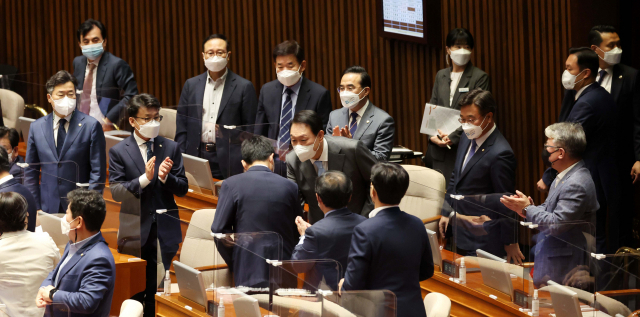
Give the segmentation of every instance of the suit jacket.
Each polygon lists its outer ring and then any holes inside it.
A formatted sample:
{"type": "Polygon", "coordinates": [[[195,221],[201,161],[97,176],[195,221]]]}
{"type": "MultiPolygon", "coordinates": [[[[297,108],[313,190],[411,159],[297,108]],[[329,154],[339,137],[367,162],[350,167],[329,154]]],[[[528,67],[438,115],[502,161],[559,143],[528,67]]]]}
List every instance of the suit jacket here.
{"type": "MultiPolygon", "coordinates": [[[[119,247],[131,248],[122,244],[128,242],[123,239],[140,236],[141,245],[145,245],[153,222],[157,221],[158,238],[162,247],[177,246],[182,240],[178,209],[173,196],[183,197],[188,191],[188,183],[185,173],[181,154],[175,142],[160,136],[154,138],[154,156],[156,157],[154,177],[150,184],[143,189],[140,186],[139,177],[145,173],[144,160],[133,134],[111,148],[109,152],[110,157],[109,166],[109,180],[113,199],[121,204],[120,218],[119,247]],[[158,178],[159,166],[167,156],[174,162],[164,184],[158,178]],[[159,215],[155,213],[159,209],[167,209],[167,213],[159,215]]],[[[134,244],[134,250],[140,250],[138,245],[134,244]]]]}
{"type": "MultiPolygon", "coordinates": [[[[128,101],[134,96],[138,94],[138,90],[134,75],[129,65],[123,60],[109,52],[104,52],[98,64],[96,79],[96,88],[97,100],[102,112],[111,122],[115,123],[119,122],[120,118],[124,118],[128,101]]],[[[78,56],[73,60],[74,74],[78,83],[77,89],[82,90],[83,88],[87,63],[87,58],[84,56],[78,56]]],[[[78,96],[77,104],[80,104],[80,96],[78,96]]]]}
{"type": "Polygon", "coordinates": [[[392,207],[380,211],[375,217],[368,219],[355,227],[351,242],[351,247],[343,287],[346,291],[367,290],[390,290],[396,295],[397,305],[397,316],[420,316],[427,317],[423,302],[419,282],[427,279],[433,276],[434,266],[430,245],[426,231],[421,220],[402,211],[397,207],[392,207]]]}
{"type": "Polygon", "coordinates": [[[320,273],[322,276],[307,278],[316,288],[324,275],[327,284],[333,290],[337,290],[338,281],[344,276],[344,271],[347,267],[347,262],[352,235],[355,227],[367,219],[359,214],[352,213],[345,207],[331,212],[312,226],[306,229],[305,236],[303,244],[296,245],[294,252],[292,256],[292,260],[312,260],[329,259],[337,261],[340,265],[338,270],[329,264],[319,263],[312,273],[320,273]]]}
{"type": "Polygon", "coordinates": [[[486,215],[493,220],[484,223],[483,228],[484,232],[475,230],[481,228],[472,228],[462,221],[452,222],[452,227],[457,225],[454,236],[454,241],[457,247],[469,251],[480,249],[499,256],[505,255],[504,245],[515,243],[515,220],[515,213],[499,202],[499,198],[505,193],[515,193],[515,173],[517,162],[513,151],[508,142],[497,128],[496,128],[476,151],[462,171],[462,167],[466,153],[472,142],[463,133],[455,162],[455,167],[447,187],[447,193],[442,215],[447,216],[451,209],[464,215],[473,216],[486,215]],[[467,196],[461,201],[453,200],[450,195],[462,195],[467,196]]]}
{"type": "Polygon", "coordinates": [[[31,192],[15,178],[0,184],[0,192],[15,192],[21,195],[26,199],[27,203],[28,220],[27,231],[35,232],[36,219],[37,213],[36,201],[31,192]]]}
{"type": "Polygon", "coordinates": [[[57,154],[53,130],[53,112],[31,123],[27,145],[26,163],[31,164],[24,172],[24,185],[33,193],[37,209],[49,213],[58,213],[60,205],[65,211],[68,204],[65,198],[68,192],[76,188],[76,183],[90,183],[89,189],[103,191],[106,179],[106,146],[104,134],[100,123],[95,119],[81,112],[76,110],[70,120],[66,138],[60,154],[57,154]]]}
{"type": "MultiPolygon", "coordinates": [[[[347,208],[353,212],[367,217],[373,208],[373,204],[370,195],[370,181],[371,169],[376,162],[375,158],[361,141],[338,137],[325,136],[328,147],[328,170],[334,170],[341,171],[349,177],[353,185],[353,193],[347,208]]],[[[291,151],[286,157],[287,165],[287,177],[297,184],[302,200],[308,204],[309,208],[309,220],[311,225],[325,216],[319,208],[315,194],[315,182],[318,174],[310,160],[301,162],[295,152],[291,151]]]]}
{"type": "Polygon", "coordinates": [[[589,254],[596,250],[589,250],[586,237],[594,235],[596,211],[600,208],[597,200],[595,186],[590,173],[586,167],[584,161],[580,161],[564,176],[560,182],[556,179],[551,186],[549,194],[544,203],[538,206],[531,206],[527,208],[526,215],[528,221],[538,224],[540,233],[535,237],[536,245],[534,251],[534,284],[539,285],[545,283],[550,279],[559,283],[565,280],[566,275],[575,268],[582,265],[589,266],[589,254]]]}
{"type": "MultiPolygon", "coordinates": [[[[363,142],[367,148],[371,151],[378,161],[387,161],[391,153],[393,147],[395,128],[395,124],[394,120],[388,113],[369,102],[369,104],[365,110],[355,133],[352,138],[363,142]]],[[[326,127],[326,135],[333,135],[333,129],[336,125],[342,128],[349,125],[350,117],[348,108],[345,107],[335,110],[330,113],[329,120],[326,127]]]]}
{"type": "Polygon", "coordinates": [[[61,261],[42,283],[41,287],[52,285],[58,289],[53,298],[54,317],[68,316],[72,317],[89,316],[100,316],[105,317],[109,316],[115,283],[116,271],[113,256],[101,233],[90,239],[82,248],[77,251],[60,271],[60,265],[68,255],[70,242],[66,245],[61,261]],[[70,312],[56,311],[56,304],[64,304],[70,312]],[[53,284],[59,271],[57,284],[53,284]]]}
{"type": "MultiPolygon", "coordinates": [[[[277,140],[280,127],[280,118],[284,86],[278,80],[274,80],[263,85],[261,89],[258,104],[258,108],[255,122],[256,126],[253,133],[262,135],[274,140],[277,140]]],[[[322,119],[324,130],[329,119],[329,114],[332,110],[331,97],[329,91],[322,86],[302,76],[302,81],[295,107],[295,113],[305,110],[314,110],[322,119]]]]}
{"type": "Polygon", "coordinates": [[[274,173],[268,168],[264,166],[253,166],[244,173],[233,176],[223,181],[216,210],[216,216],[211,227],[213,233],[253,233],[262,232],[277,233],[282,239],[282,253],[279,257],[272,244],[275,244],[275,235],[270,234],[248,241],[248,236],[241,236],[236,243],[245,247],[229,247],[219,244],[219,252],[234,273],[234,279],[237,285],[249,286],[264,285],[268,284],[268,267],[262,258],[289,260],[295,244],[299,236],[295,222],[295,218],[302,215],[302,209],[298,202],[298,190],[295,184],[274,173]]]}
{"type": "Polygon", "coordinates": [[[22,181],[24,170],[19,166],[15,163],[24,163],[25,161],[23,157],[21,156],[17,156],[15,160],[10,164],[10,168],[9,173],[15,177],[18,181],[20,183],[22,183],[22,181]]]}
{"type": "Polygon", "coordinates": [[[618,108],[618,120],[620,128],[618,141],[620,145],[618,147],[620,152],[619,161],[624,168],[624,171],[618,171],[626,176],[624,180],[628,180],[628,172],[635,161],[640,161],[640,82],[638,70],[623,64],[617,64],[613,66],[613,74],[611,86],[611,94],[618,108]],[[629,146],[633,143],[633,147],[629,146]]]}

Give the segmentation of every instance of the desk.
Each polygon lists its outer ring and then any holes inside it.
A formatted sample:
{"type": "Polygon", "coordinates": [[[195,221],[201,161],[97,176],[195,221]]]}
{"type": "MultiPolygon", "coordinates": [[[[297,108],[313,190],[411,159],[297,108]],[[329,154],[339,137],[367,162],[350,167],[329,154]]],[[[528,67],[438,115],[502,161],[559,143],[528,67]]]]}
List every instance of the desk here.
{"type": "MultiPolygon", "coordinates": [[[[183,316],[198,317],[211,317],[203,311],[201,307],[195,307],[187,300],[181,297],[176,293],[169,296],[157,295],[155,296],[156,302],[156,317],[179,317],[183,316]],[[192,311],[185,308],[186,305],[192,306],[192,311]]],[[[232,317],[236,316],[234,306],[225,300],[225,317],[232,317]]],[[[261,315],[264,316],[270,313],[266,310],[260,307],[261,315]]],[[[207,292],[209,300],[213,300],[213,292],[207,292]]]]}
{"type": "Polygon", "coordinates": [[[116,278],[110,314],[115,316],[119,315],[122,303],[123,302],[138,293],[144,291],[146,284],[145,274],[146,270],[146,261],[142,260],[130,262],[128,260],[135,257],[132,256],[118,253],[117,250],[110,248],[116,265],[116,278]]]}

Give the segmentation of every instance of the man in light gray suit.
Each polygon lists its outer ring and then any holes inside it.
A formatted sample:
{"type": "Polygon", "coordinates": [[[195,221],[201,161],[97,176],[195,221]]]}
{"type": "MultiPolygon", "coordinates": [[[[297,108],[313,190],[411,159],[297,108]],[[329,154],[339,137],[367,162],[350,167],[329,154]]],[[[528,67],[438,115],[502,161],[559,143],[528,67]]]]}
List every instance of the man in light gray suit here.
{"type": "Polygon", "coordinates": [[[322,119],[317,113],[311,110],[304,110],[297,113],[293,118],[290,133],[291,141],[294,151],[288,153],[286,158],[287,166],[287,177],[297,183],[302,200],[309,205],[309,222],[313,224],[323,218],[324,214],[318,205],[315,189],[316,178],[325,172],[331,170],[341,171],[349,177],[353,185],[353,193],[347,207],[350,211],[367,217],[374,207],[369,194],[371,168],[376,163],[376,159],[361,141],[346,138],[325,136],[322,127],[322,119]]]}
{"type": "Polygon", "coordinates": [[[327,135],[340,136],[362,141],[378,161],[387,161],[392,151],[395,129],[394,119],[388,113],[372,104],[369,100],[371,89],[371,78],[362,66],[351,66],[344,71],[338,90],[343,108],[331,111],[326,129],[327,135]]]}
{"type": "Polygon", "coordinates": [[[585,133],[580,123],[555,123],[545,129],[545,134],[548,138],[542,154],[559,173],[550,187],[549,195],[543,204],[535,206],[531,198],[518,191],[516,195],[502,197],[501,202],[507,207],[538,226],[540,232],[535,239],[537,244],[534,248],[534,269],[533,278],[535,286],[544,286],[548,280],[593,292],[591,283],[584,283],[584,279],[571,277],[589,273],[589,254],[595,251],[594,245],[587,241],[594,240],[595,215],[599,207],[597,199],[595,185],[582,157],[587,145],[585,133]]]}

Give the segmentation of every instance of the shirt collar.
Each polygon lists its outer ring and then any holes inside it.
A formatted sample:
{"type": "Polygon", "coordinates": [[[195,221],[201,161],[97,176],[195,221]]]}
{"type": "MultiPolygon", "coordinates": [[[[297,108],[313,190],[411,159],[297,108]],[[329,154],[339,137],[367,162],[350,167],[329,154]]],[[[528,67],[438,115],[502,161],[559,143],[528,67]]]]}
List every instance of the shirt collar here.
{"type": "MultiPolygon", "coordinates": [[[[362,118],[365,111],[369,104],[369,100],[367,100],[367,103],[360,109],[355,113],[359,114],[357,115],[362,118]]],[[[351,110],[349,110],[349,115],[350,115],[354,112],[351,110]]]]}
{"type": "Polygon", "coordinates": [[[493,127],[484,135],[476,139],[477,148],[479,148],[487,139],[494,131],[496,129],[496,125],[494,121],[493,127]]]}
{"type": "MultiPolygon", "coordinates": [[[[54,126],[58,124],[58,123],[61,118],[57,115],[54,112],[53,114],[54,120],[53,125],[54,123],[54,126]]],[[[71,112],[70,114],[63,118],[67,120],[67,123],[69,123],[71,118],[72,117],[74,112],[71,112]]]]}
{"type": "Polygon", "coordinates": [[[75,243],[71,243],[69,247],[73,247],[69,251],[74,253],[81,248],[88,242],[93,238],[97,236],[100,232],[97,233],[89,237],[75,243]]]}
{"type": "Polygon", "coordinates": [[[324,139],[323,137],[323,151],[318,160],[315,160],[311,159],[312,164],[316,162],[314,161],[319,161],[323,162],[328,161],[328,144],[325,137],[324,139]]]}
{"type": "Polygon", "coordinates": [[[394,205],[392,206],[387,206],[376,208],[370,212],[369,217],[369,218],[373,218],[374,217],[381,211],[386,209],[391,208],[399,207],[399,205],[394,205]]]}
{"type": "Polygon", "coordinates": [[[2,178],[0,178],[0,184],[3,184],[10,180],[14,178],[13,175],[9,174],[9,175],[2,178]]]}
{"type": "MultiPolygon", "coordinates": [[[[134,138],[139,146],[143,145],[146,141],[137,135],[134,130],[133,134],[134,138]]],[[[153,142],[154,142],[154,138],[152,138],[148,141],[153,142]]]]}
{"type": "Polygon", "coordinates": [[[594,83],[587,85],[582,88],[577,92],[574,100],[577,100],[583,91],[588,87],[593,84],[594,83]]]}
{"type": "Polygon", "coordinates": [[[0,240],[6,239],[24,234],[26,234],[29,232],[25,229],[18,231],[6,232],[1,234],[3,235],[0,236],[0,240]]]}
{"type": "Polygon", "coordinates": [[[335,209],[333,210],[331,210],[326,213],[325,212],[324,218],[325,218],[331,213],[337,210],[335,209]]]}
{"type": "Polygon", "coordinates": [[[558,174],[556,178],[558,183],[560,181],[561,181],[562,178],[565,177],[568,172],[580,162],[578,161],[567,168],[558,174]]]}
{"type": "MultiPolygon", "coordinates": [[[[610,75],[612,75],[613,71],[613,66],[611,66],[605,69],[604,70],[610,75]]],[[[598,69],[598,73],[602,70],[604,69],[600,68],[598,69]]]]}
{"type": "Polygon", "coordinates": [[[225,79],[226,81],[226,77],[228,73],[228,68],[225,68],[225,72],[224,73],[221,77],[216,80],[213,80],[210,75],[210,73],[211,72],[207,71],[207,80],[208,84],[210,82],[216,83],[220,82],[224,82],[225,79]]]}
{"type": "Polygon", "coordinates": [[[264,164],[256,163],[254,164],[249,168],[257,166],[262,166],[270,169],[269,166],[268,166],[264,164]]]}
{"type": "Polygon", "coordinates": [[[104,53],[103,53],[92,62],[87,59],[87,65],[92,64],[93,64],[97,67],[98,66],[102,56],[103,56],[104,53]]]}
{"type": "Polygon", "coordinates": [[[302,75],[300,79],[297,83],[290,87],[284,86],[283,89],[282,93],[284,94],[287,88],[291,89],[295,95],[299,95],[299,92],[303,78],[302,75]]]}

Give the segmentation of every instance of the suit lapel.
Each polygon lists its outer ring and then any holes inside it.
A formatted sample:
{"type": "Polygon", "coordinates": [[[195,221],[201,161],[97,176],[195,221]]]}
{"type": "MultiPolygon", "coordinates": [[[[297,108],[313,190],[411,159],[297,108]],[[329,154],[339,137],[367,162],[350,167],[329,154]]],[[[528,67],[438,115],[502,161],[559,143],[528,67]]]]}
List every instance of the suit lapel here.
{"type": "MultiPolygon", "coordinates": [[[[89,241],[73,255],[71,259],[67,262],[59,273],[57,280],[56,287],[58,287],[60,282],[63,278],[79,261],[84,255],[84,253],[90,251],[93,246],[103,240],[100,233],[89,241]]],[[[68,256],[68,250],[72,246],[69,244],[65,251],[65,257],[68,256]]]]}
{"type": "Polygon", "coordinates": [[[309,93],[310,89],[307,84],[307,80],[304,76],[301,80],[302,80],[295,106],[295,113],[298,113],[299,111],[306,110],[307,105],[310,98],[310,94],[309,93]]]}
{"type": "Polygon", "coordinates": [[[306,179],[308,184],[310,184],[312,188],[315,188],[315,183],[317,176],[317,172],[316,172],[314,167],[310,160],[308,160],[304,162],[301,162],[300,166],[300,170],[302,175],[306,179]]]}
{"type": "Polygon", "coordinates": [[[44,137],[47,141],[54,156],[55,158],[59,160],[55,143],[53,129],[53,116],[55,115],[53,112],[46,116],[45,118],[45,123],[41,126],[44,137]]]}
{"type": "MultiPolygon", "coordinates": [[[[494,131],[476,151],[474,155],[470,159],[466,166],[464,166],[464,169],[461,174],[460,179],[462,179],[469,171],[486,153],[490,151],[490,148],[493,144],[497,136],[497,131],[498,133],[497,127],[494,131]]],[[[466,155],[466,148],[462,156],[462,160],[464,160],[464,155],[466,155]]]]}
{"type": "Polygon", "coordinates": [[[623,82],[622,74],[621,69],[619,65],[615,65],[613,69],[611,88],[611,95],[613,96],[615,103],[616,101],[617,104],[620,93],[623,82]]]}
{"type": "MultiPolygon", "coordinates": [[[[101,92],[104,78],[107,70],[106,70],[109,60],[110,54],[109,52],[105,52],[101,58],[98,65],[98,72],[96,78],[96,95],[101,95],[102,91],[101,92]]],[[[114,87],[106,87],[109,88],[116,88],[114,87]]]]}
{"type": "Polygon", "coordinates": [[[446,84],[443,90],[445,93],[442,98],[444,103],[444,106],[447,107],[451,108],[449,97],[451,92],[450,90],[451,82],[451,68],[447,68],[443,74],[443,83],[447,83],[446,84]]]}
{"type": "Polygon", "coordinates": [[[469,62],[463,73],[457,86],[452,100],[452,104],[450,106],[451,108],[455,108],[454,106],[458,104],[458,101],[461,95],[460,91],[460,88],[463,88],[468,87],[469,82],[472,75],[473,69],[473,65],[469,62]]]}
{"type": "MultiPolygon", "coordinates": [[[[202,120],[203,106],[203,99],[206,86],[206,84],[208,77],[207,72],[206,72],[198,77],[198,82],[195,88],[195,96],[196,104],[194,105],[188,105],[196,108],[197,116],[196,118],[200,121],[202,120]]],[[[200,124],[202,124],[201,121],[200,124]]]]}
{"type": "Polygon", "coordinates": [[[67,132],[67,136],[64,143],[60,154],[60,158],[64,157],[65,153],[66,153],[82,130],[85,126],[84,122],[84,117],[81,117],[79,111],[75,111],[71,119],[69,124],[69,128],[67,132]]]}
{"type": "Polygon", "coordinates": [[[126,147],[125,148],[127,152],[137,168],[140,174],[145,173],[145,167],[144,160],[140,151],[140,149],[136,142],[133,134],[125,140],[126,147]]]}
{"type": "Polygon", "coordinates": [[[353,135],[353,139],[359,140],[364,134],[365,132],[368,128],[373,120],[374,115],[375,111],[375,107],[369,100],[369,104],[366,109],[359,123],[354,136],[353,135]]]}
{"type": "Polygon", "coordinates": [[[86,69],[87,63],[87,59],[84,55],[80,59],[80,65],[83,65],[77,69],[73,69],[75,74],[78,79],[78,84],[77,89],[82,90],[84,83],[86,69]]]}
{"type": "Polygon", "coordinates": [[[558,183],[556,187],[556,182],[560,181],[557,177],[552,183],[550,187],[550,191],[547,200],[551,201],[560,193],[565,181],[569,179],[572,175],[582,167],[584,166],[584,162],[580,161],[563,177],[559,184],[558,183]]]}
{"type": "Polygon", "coordinates": [[[235,75],[231,70],[227,70],[227,78],[226,78],[222,96],[221,101],[217,115],[218,120],[219,119],[224,109],[228,103],[237,85],[236,86],[235,79],[236,79],[234,75],[235,75]]]}
{"type": "Polygon", "coordinates": [[[341,150],[336,144],[332,142],[328,139],[326,139],[328,148],[328,170],[335,170],[342,171],[343,169],[345,158],[345,154],[340,154],[341,150]]]}

